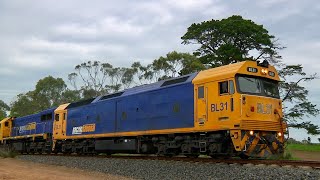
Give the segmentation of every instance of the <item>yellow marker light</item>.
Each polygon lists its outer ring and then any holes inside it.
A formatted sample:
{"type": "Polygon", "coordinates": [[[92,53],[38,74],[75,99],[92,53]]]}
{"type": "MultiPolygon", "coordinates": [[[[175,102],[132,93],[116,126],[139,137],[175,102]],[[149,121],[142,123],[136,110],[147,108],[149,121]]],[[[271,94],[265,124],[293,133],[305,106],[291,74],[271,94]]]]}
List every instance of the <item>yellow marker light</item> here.
{"type": "Polygon", "coordinates": [[[268,72],[268,70],[266,69],[262,69],[261,72],[263,74],[267,74],[268,72]]]}
{"type": "Polygon", "coordinates": [[[282,135],[282,133],[280,132],[278,132],[278,136],[281,137],[282,135]]]}
{"type": "Polygon", "coordinates": [[[249,133],[252,137],[254,135],[254,131],[251,130],[249,133]]]}

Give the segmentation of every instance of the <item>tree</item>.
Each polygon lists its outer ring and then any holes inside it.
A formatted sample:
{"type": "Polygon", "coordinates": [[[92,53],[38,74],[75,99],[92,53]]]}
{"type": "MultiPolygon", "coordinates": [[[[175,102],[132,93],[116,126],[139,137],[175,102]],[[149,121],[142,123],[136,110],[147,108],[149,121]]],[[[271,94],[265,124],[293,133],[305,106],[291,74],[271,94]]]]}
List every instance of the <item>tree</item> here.
{"type": "Polygon", "coordinates": [[[313,80],[317,78],[316,74],[307,75],[303,70],[302,65],[291,65],[277,64],[279,71],[278,70],[279,75],[283,81],[280,84],[280,92],[283,98],[282,100],[286,106],[284,106],[284,118],[290,127],[301,128],[306,129],[309,134],[320,134],[319,126],[312,124],[310,121],[300,122],[304,117],[317,116],[319,113],[319,109],[316,108],[316,105],[311,103],[308,99],[308,91],[305,87],[301,86],[301,82],[308,82],[313,80]],[[296,77],[292,79],[292,76],[296,77]]]}
{"type": "Polygon", "coordinates": [[[103,92],[104,90],[107,77],[112,69],[112,65],[108,63],[102,63],[98,61],[87,61],[89,62],[81,63],[82,64],[76,66],[75,68],[76,72],[69,74],[68,78],[69,78],[70,83],[74,86],[75,90],[77,90],[76,82],[76,78],[79,76],[81,78],[82,82],[81,90],[85,91],[86,93],[91,92],[87,94],[89,94],[93,93],[94,96],[98,96],[100,92],[103,92]]]}
{"type": "Polygon", "coordinates": [[[6,111],[9,111],[10,109],[10,108],[4,101],[0,100],[0,121],[6,117],[7,115],[6,116],[6,111]]]}
{"type": "Polygon", "coordinates": [[[38,107],[32,97],[32,91],[29,91],[28,93],[22,94],[17,95],[17,99],[11,103],[11,109],[10,116],[15,117],[23,116],[32,114],[37,112],[38,111],[38,107]]]}
{"type": "Polygon", "coordinates": [[[73,91],[68,89],[63,79],[59,78],[55,78],[51,76],[48,76],[38,81],[35,87],[35,90],[27,92],[28,93],[18,95],[16,100],[11,103],[11,116],[17,117],[22,116],[33,114],[46,109],[59,106],[59,105],[70,102],[73,102],[80,99],[78,91],[73,91]]]}
{"type": "Polygon", "coordinates": [[[284,48],[278,44],[274,36],[269,34],[267,30],[261,25],[258,25],[252,21],[243,19],[241,16],[232,16],[228,18],[220,20],[212,20],[199,23],[195,23],[190,26],[185,34],[181,38],[183,44],[199,44],[200,46],[194,53],[200,60],[203,64],[215,67],[232,63],[236,61],[251,60],[267,60],[276,67],[282,80],[280,83],[280,91],[286,106],[284,106],[284,118],[290,127],[303,128],[307,130],[309,134],[320,134],[319,127],[309,121],[298,122],[298,120],[302,121],[303,117],[316,116],[319,114],[319,110],[308,99],[308,91],[301,84],[301,82],[310,81],[316,78],[315,74],[308,75],[304,72],[301,65],[286,65],[281,62],[281,57],[278,51],[284,48]]]}
{"type": "Polygon", "coordinates": [[[39,108],[40,109],[45,109],[51,107],[57,106],[63,103],[63,93],[67,90],[67,86],[63,80],[62,78],[53,78],[52,76],[48,76],[38,81],[36,85],[36,89],[32,92],[32,96],[35,101],[38,102],[39,108]]]}
{"type": "Polygon", "coordinates": [[[99,61],[89,61],[76,66],[75,69],[76,72],[70,73],[68,76],[69,81],[75,90],[78,90],[79,84],[81,88],[79,89],[81,93],[81,97],[85,99],[88,98],[95,97],[101,95],[119,91],[123,88],[129,88],[133,82],[137,69],[133,68],[118,67],[114,67],[108,63],[102,63],[99,61]],[[78,78],[80,78],[81,82],[78,81],[78,78]]]}
{"type": "Polygon", "coordinates": [[[148,73],[152,75],[152,79],[153,77],[156,81],[178,76],[181,75],[189,74],[195,72],[205,69],[204,65],[200,62],[198,58],[188,53],[179,53],[175,51],[174,51],[167,53],[165,57],[161,57],[157,59],[154,60],[150,66],[149,64],[149,68],[152,69],[152,73],[148,73]]]}
{"type": "Polygon", "coordinates": [[[265,59],[272,61],[279,57],[277,50],[284,48],[277,45],[274,35],[269,35],[267,30],[261,25],[256,25],[253,21],[244,19],[240,16],[232,16],[226,19],[205,21],[200,23],[195,23],[190,26],[185,34],[181,37],[183,44],[199,44],[200,46],[194,53],[200,60],[204,64],[212,66],[210,67],[215,67],[232,63],[234,61],[242,61],[246,59],[254,59],[253,57],[250,57],[250,53],[255,52],[260,54],[254,60],[265,59]]]}

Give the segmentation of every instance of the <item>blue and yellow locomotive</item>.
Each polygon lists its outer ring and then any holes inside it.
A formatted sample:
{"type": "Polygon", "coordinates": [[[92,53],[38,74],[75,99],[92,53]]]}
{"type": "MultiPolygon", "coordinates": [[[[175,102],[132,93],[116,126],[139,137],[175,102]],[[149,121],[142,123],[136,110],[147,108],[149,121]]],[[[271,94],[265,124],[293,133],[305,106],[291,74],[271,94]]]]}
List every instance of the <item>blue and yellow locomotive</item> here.
{"type": "Polygon", "coordinates": [[[16,118],[6,118],[0,122],[0,139],[2,143],[13,148],[17,151],[24,153],[77,153],[82,154],[103,152],[109,154],[121,152],[145,154],[154,154],[170,156],[179,154],[194,157],[203,154],[215,157],[223,156],[260,157],[267,157],[274,154],[281,154],[283,150],[285,124],[282,120],[282,107],[278,87],[279,78],[275,68],[265,61],[261,63],[254,61],[244,61],[191,74],[129,89],[119,92],[79,102],[70,103],[29,116],[16,118]]]}

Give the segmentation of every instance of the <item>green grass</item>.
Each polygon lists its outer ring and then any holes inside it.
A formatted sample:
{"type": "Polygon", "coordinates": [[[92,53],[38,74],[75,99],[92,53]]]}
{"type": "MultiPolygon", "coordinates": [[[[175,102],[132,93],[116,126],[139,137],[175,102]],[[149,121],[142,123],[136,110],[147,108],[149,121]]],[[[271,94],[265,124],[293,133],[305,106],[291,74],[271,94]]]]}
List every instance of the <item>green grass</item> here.
{"type": "Polygon", "coordinates": [[[0,157],[7,158],[13,158],[17,156],[17,153],[12,151],[8,151],[6,150],[0,149],[0,157]]]}
{"type": "Polygon", "coordinates": [[[288,144],[286,148],[286,149],[290,151],[291,150],[309,151],[316,152],[320,152],[320,144],[288,144]]]}

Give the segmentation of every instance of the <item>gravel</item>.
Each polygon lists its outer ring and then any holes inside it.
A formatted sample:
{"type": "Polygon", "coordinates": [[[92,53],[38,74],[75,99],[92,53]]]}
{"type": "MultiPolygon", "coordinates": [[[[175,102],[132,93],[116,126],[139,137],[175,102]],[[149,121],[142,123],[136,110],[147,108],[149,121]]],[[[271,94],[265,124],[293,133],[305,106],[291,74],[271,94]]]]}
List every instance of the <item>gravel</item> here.
{"type": "Polygon", "coordinates": [[[154,180],[159,179],[163,180],[168,179],[221,179],[315,179],[320,180],[320,170],[312,169],[292,168],[288,168],[265,166],[242,166],[238,164],[234,164],[228,165],[229,164],[192,163],[172,161],[150,160],[119,159],[113,158],[82,157],[45,156],[43,155],[40,156],[25,155],[17,157],[18,159],[30,161],[39,163],[43,163],[82,169],[101,172],[109,174],[124,176],[135,179],[150,179],[154,180]]]}

